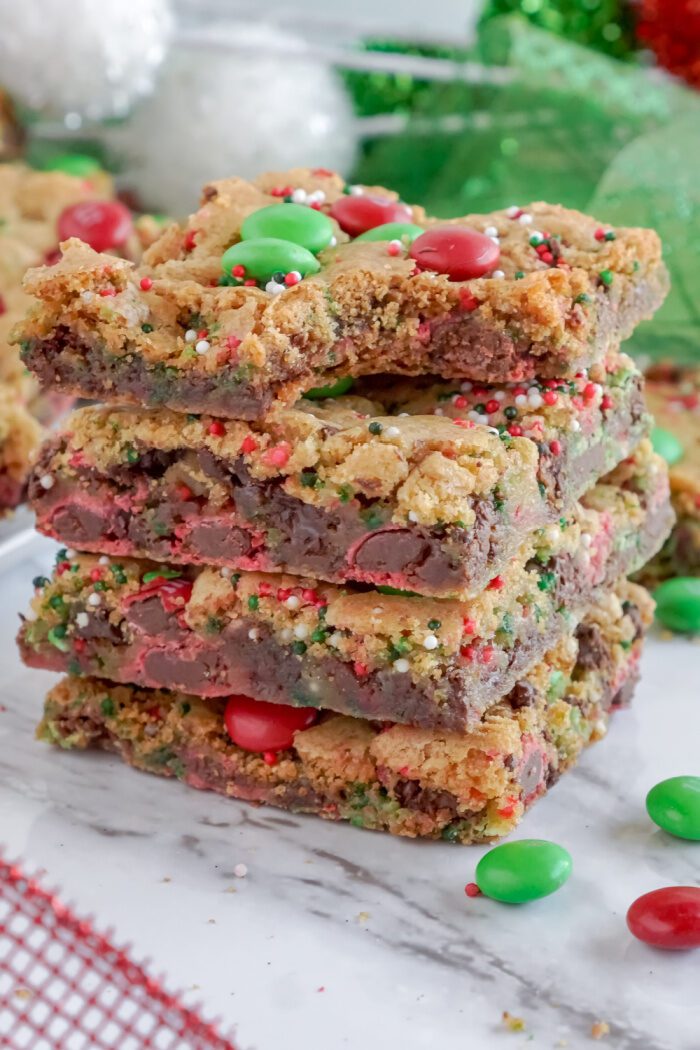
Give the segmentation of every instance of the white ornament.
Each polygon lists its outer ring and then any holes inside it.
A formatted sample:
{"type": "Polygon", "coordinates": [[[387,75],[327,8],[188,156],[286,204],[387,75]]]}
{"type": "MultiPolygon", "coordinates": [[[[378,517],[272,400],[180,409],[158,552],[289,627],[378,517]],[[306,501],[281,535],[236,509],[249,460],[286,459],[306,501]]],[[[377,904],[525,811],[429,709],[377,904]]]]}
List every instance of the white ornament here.
{"type": "Polygon", "coordinates": [[[351,102],[335,72],[315,59],[293,52],[301,45],[298,38],[270,26],[240,25],[232,36],[232,48],[217,49],[198,44],[174,45],[163,67],[155,93],[138,107],[123,125],[104,129],[103,137],[123,172],[123,182],[136,190],[144,206],[176,216],[184,216],[197,208],[201,189],[209,180],[235,175],[249,178],[267,170],[282,170],[297,166],[325,167],[348,174],[356,153],[356,134],[351,102]]]}
{"type": "Polygon", "coordinates": [[[0,68],[3,86],[25,106],[49,116],[62,117],[70,128],[79,128],[83,118],[92,120],[125,115],[137,98],[151,91],[155,74],[164,57],[172,23],[169,0],[63,0],[0,0],[0,68]]]}

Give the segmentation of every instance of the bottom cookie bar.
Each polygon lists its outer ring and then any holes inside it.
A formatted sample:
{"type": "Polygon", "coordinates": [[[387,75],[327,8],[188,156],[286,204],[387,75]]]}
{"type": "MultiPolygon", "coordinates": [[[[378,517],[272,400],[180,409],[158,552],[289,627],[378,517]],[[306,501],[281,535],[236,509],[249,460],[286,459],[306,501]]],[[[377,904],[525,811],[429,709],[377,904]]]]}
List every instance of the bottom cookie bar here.
{"type": "MultiPolygon", "coordinates": [[[[116,685],[95,679],[65,678],[49,693],[37,736],[67,749],[97,747],[116,753],[135,768],[179,779],[192,786],[248,801],[268,804],[403,836],[437,838],[464,844],[492,840],[513,831],[524,813],[575,762],[584,746],[605,736],[609,714],[630,698],[636,679],[643,634],[651,621],[653,604],[643,589],[622,580],[556,648],[466,735],[394,724],[376,723],[321,711],[308,713],[315,723],[293,734],[293,745],[281,751],[251,751],[234,744],[226,731],[224,700],[205,700],[180,693],[116,685]]],[[[279,708],[252,701],[260,747],[279,730],[279,708]]]]}

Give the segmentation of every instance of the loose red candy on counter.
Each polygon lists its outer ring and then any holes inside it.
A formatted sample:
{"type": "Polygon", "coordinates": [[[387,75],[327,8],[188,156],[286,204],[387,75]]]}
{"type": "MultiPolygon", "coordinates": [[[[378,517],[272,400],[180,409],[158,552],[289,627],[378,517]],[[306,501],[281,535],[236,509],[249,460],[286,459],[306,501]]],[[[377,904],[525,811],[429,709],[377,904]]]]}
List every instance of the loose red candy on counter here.
{"type": "Polygon", "coordinates": [[[681,950],[700,947],[700,888],[691,886],[677,886],[659,889],[643,895],[632,904],[627,913],[627,925],[633,935],[640,940],[652,946],[668,950],[681,950]]]}
{"type": "Polygon", "coordinates": [[[74,237],[81,239],[96,251],[101,252],[120,247],[125,244],[132,232],[133,226],[131,213],[125,205],[118,201],[82,201],[64,209],[57,221],[58,236],[61,241],[74,237]]]}
{"type": "Polygon", "coordinates": [[[315,708],[297,707],[255,700],[246,696],[236,695],[229,699],[225,708],[224,719],[227,731],[233,742],[245,750],[255,752],[275,752],[289,748],[293,745],[295,731],[311,727],[318,720],[318,712],[315,708]]]}
{"type": "Polygon", "coordinates": [[[453,281],[462,281],[483,276],[496,268],[500,258],[500,248],[491,238],[473,229],[457,226],[443,226],[428,230],[414,240],[409,250],[409,254],[421,268],[446,275],[453,281]]]}
{"type": "Polygon", "coordinates": [[[342,230],[351,236],[356,237],[371,229],[385,224],[397,222],[401,223],[412,222],[412,210],[408,205],[387,198],[363,195],[349,195],[341,197],[331,205],[330,214],[338,223],[342,230]]]}

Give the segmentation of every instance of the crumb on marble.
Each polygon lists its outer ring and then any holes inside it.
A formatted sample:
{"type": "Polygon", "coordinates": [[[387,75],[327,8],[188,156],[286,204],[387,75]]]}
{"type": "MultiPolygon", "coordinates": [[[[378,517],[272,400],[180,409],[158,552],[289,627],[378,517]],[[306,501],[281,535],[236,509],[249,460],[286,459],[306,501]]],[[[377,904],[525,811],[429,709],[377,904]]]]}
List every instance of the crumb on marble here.
{"type": "Polygon", "coordinates": [[[238,878],[245,878],[248,873],[248,867],[244,863],[236,864],[233,870],[234,875],[238,878]]]}
{"type": "Polygon", "coordinates": [[[610,1027],[608,1023],[604,1021],[595,1021],[591,1027],[591,1037],[596,1040],[599,1040],[607,1036],[610,1032],[610,1027]]]}
{"type": "Polygon", "coordinates": [[[525,1021],[523,1018],[512,1015],[508,1011],[504,1011],[502,1015],[502,1023],[510,1032],[521,1032],[525,1031],[525,1021]]]}
{"type": "Polygon", "coordinates": [[[358,922],[362,924],[366,923],[370,917],[370,913],[365,911],[361,911],[356,917],[358,922]]]}

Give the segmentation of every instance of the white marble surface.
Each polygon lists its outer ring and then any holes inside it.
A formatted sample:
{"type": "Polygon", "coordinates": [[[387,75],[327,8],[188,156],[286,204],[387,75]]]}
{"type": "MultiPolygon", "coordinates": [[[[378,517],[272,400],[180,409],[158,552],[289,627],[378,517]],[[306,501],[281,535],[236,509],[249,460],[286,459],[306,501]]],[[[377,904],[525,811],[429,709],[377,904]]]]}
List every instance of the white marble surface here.
{"type": "Polygon", "coordinates": [[[0,839],[8,853],[42,869],[74,905],[133,944],[136,957],[152,957],[154,968],[236,1029],[240,1050],[469,1050],[605,1046],[623,1050],[697,1050],[700,1046],[700,953],[659,954],[634,941],[625,929],[625,908],[641,893],[667,884],[700,882],[700,845],[675,841],[653,828],[644,811],[647,788],[665,776],[700,771],[700,698],[698,694],[700,648],[686,640],[651,641],[634,708],[617,716],[611,734],[530,813],[519,835],[554,839],[573,853],[575,874],[559,894],[517,909],[463,895],[482,850],[396,840],[352,828],[245,806],[127,770],[110,756],[59,753],[33,741],[33,728],[51,675],[23,670],[12,647],[18,609],[26,605],[31,577],[47,565],[50,546],[40,540],[0,558],[3,655],[0,724],[0,839]],[[507,1032],[499,1022],[504,1009],[525,1019],[525,1033],[507,1032]],[[612,1033],[598,1045],[590,1039],[591,1024],[605,1019],[612,1033]],[[235,879],[233,867],[246,863],[248,877],[235,879]]]}

